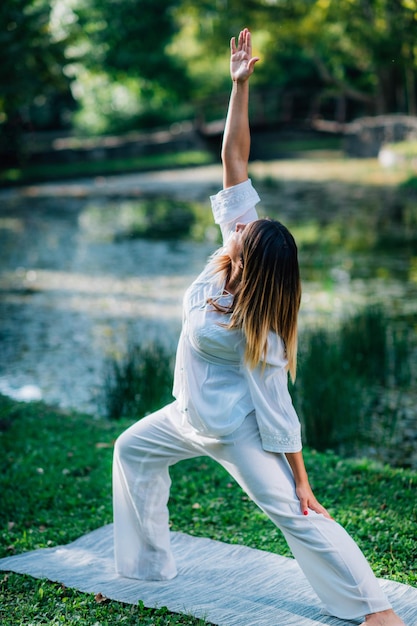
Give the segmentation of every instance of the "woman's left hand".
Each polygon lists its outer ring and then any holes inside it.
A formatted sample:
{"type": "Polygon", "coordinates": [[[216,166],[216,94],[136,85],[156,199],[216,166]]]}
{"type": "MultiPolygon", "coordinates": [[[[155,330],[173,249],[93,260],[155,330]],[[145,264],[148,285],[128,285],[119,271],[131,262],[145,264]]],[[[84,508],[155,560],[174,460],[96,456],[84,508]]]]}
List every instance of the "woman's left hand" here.
{"type": "Polygon", "coordinates": [[[232,80],[238,82],[245,82],[250,76],[253,73],[255,64],[259,59],[259,57],[252,57],[251,32],[246,28],[240,32],[237,45],[234,36],[231,40],[231,44],[230,70],[232,80]]]}
{"type": "Polygon", "coordinates": [[[296,494],[300,501],[301,511],[304,515],[308,515],[308,510],[311,509],[317,513],[321,514],[330,519],[333,519],[326,509],[319,503],[314,495],[309,483],[303,483],[303,484],[296,486],[296,494]]]}

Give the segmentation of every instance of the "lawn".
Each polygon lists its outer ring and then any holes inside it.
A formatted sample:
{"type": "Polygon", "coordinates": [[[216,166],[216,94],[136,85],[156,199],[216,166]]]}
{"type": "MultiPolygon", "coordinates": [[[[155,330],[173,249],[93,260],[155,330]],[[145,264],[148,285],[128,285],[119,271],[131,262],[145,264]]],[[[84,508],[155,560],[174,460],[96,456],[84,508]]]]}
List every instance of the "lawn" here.
{"type": "MultiPolygon", "coordinates": [[[[111,521],[111,466],[113,442],[117,436],[132,420],[110,421],[51,408],[39,403],[18,403],[0,396],[0,485],[1,501],[0,520],[1,534],[0,557],[38,548],[68,543],[83,534],[111,521]]],[[[333,454],[304,450],[311,482],[319,498],[335,518],[344,525],[363,549],[377,575],[413,585],[417,585],[417,547],[415,539],[417,526],[417,472],[380,466],[367,461],[342,459],[333,454]]],[[[173,484],[170,505],[172,529],[233,543],[237,543],[289,556],[289,551],[280,533],[233,482],[223,469],[208,459],[200,458],[180,464],[172,469],[173,484]]],[[[5,626],[76,624],[82,626],[104,626],[117,624],[196,625],[206,623],[190,616],[172,614],[163,607],[157,610],[111,602],[72,590],[58,584],[9,573],[2,573],[0,592],[0,623],[5,626]]]]}
{"type": "Polygon", "coordinates": [[[213,163],[213,157],[208,151],[200,150],[186,150],[173,153],[150,155],[139,157],[111,158],[104,160],[83,160],[67,163],[29,164],[0,170],[0,186],[9,186],[33,183],[48,182],[55,180],[63,180],[99,176],[123,174],[133,172],[182,167],[191,167],[213,163]]]}

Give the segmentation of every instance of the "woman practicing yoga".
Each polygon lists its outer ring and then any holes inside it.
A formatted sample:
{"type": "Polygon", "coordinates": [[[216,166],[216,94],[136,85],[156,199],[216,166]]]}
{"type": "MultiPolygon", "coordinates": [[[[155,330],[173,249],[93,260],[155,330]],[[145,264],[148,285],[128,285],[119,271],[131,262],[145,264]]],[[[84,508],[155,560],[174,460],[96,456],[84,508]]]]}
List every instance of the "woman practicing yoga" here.
{"type": "Polygon", "coordinates": [[[170,488],[169,467],[182,460],[205,455],[220,463],[282,532],[305,575],[329,613],[343,619],[365,619],[366,626],[404,626],[403,621],[396,615],[364,556],[354,541],[317,501],[309,484],[301,449],[300,424],[288,391],[288,374],[295,378],[297,343],[297,321],[301,292],[296,243],[290,233],[280,222],[258,218],[255,208],[259,198],[248,177],[250,134],[248,116],[249,79],[259,58],[252,57],[251,33],[245,28],[231,43],[231,68],[232,88],[222,146],[223,190],[211,198],[214,219],[223,234],[223,244],[185,294],[183,325],[177,352],[172,403],[135,423],[118,438],[115,447],[113,479],[115,550],[116,570],[123,576],[141,579],[166,580],[178,574],[171,550],[167,502],[170,488]]]}

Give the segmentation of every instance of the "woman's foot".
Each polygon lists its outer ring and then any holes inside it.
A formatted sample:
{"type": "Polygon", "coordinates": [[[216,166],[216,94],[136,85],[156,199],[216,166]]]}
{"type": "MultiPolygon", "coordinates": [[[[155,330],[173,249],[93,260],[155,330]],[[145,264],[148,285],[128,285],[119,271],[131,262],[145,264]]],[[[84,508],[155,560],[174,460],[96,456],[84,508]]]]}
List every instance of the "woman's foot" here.
{"type": "Polygon", "coordinates": [[[404,622],[396,615],[392,609],[374,613],[366,616],[366,619],[361,626],[405,626],[404,622]]]}

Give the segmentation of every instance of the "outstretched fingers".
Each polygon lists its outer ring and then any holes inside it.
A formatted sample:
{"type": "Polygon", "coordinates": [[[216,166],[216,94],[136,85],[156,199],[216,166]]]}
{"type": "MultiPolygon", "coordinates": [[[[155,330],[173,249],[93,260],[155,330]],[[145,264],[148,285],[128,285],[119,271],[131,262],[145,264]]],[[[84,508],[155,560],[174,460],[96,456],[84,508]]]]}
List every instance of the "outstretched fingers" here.
{"type": "Polygon", "coordinates": [[[252,49],[251,34],[249,30],[245,28],[244,32],[243,41],[243,46],[250,58],[252,54],[252,49]]]}
{"type": "Polygon", "coordinates": [[[259,58],[260,57],[252,57],[252,52],[251,35],[248,29],[246,28],[239,32],[238,38],[232,37],[230,41],[231,58],[230,59],[230,67],[232,79],[239,82],[245,82],[254,71],[254,67],[259,58]]]}
{"type": "Polygon", "coordinates": [[[296,493],[298,498],[300,502],[300,507],[302,515],[308,515],[310,510],[322,515],[328,519],[332,519],[329,513],[317,500],[313,493],[311,488],[309,484],[305,485],[306,484],[296,487],[296,493]]]}
{"type": "Polygon", "coordinates": [[[234,54],[240,51],[244,51],[251,58],[252,51],[251,34],[249,30],[246,28],[239,32],[237,46],[236,43],[236,38],[232,37],[230,41],[231,53],[234,54]]]}
{"type": "Polygon", "coordinates": [[[248,29],[247,30],[246,28],[241,31],[240,31],[238,39],[238,50],[242,50],[244,48],[248,29]]]}
{"type": "Polygon", "coordinates": [[[241,30],[239,34],[238,41],[238,51],[242,50],[243,51],[250,56],[251,56],[251,35],[250,31],[246,28],[242,30],[241,30]]]}
{"type": "MultiPolygon", "coordinates": [[[[309,508],[310,508],[317,513],[321,514],[325,517],[329,519],[333,519],[329,513],[325,508],[315,500],[315,501],[309,503],[309,508]]],[[[303,513],[305,514],[305,510],[307,510],[307,514],[309,509],[303,509],[303,513]]]]}
{"type": "Polygon", "coordinates": [[[232,55],[236,53],[237,52],[236,43],[235,37],[232,37],[230,41],[230,45],[231,53],[232,55]]]}

